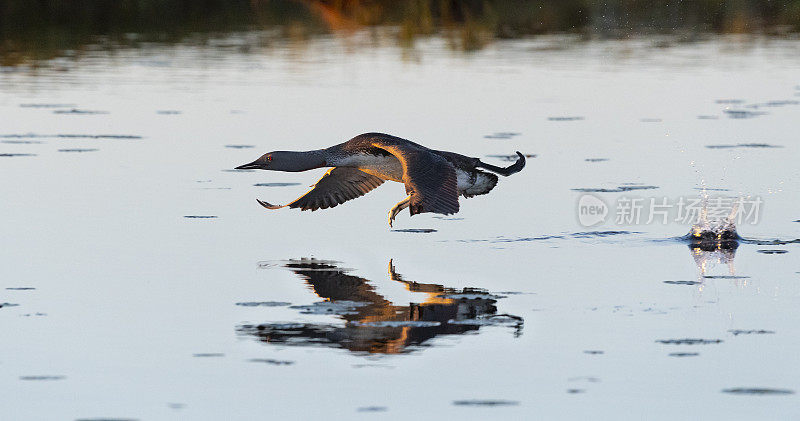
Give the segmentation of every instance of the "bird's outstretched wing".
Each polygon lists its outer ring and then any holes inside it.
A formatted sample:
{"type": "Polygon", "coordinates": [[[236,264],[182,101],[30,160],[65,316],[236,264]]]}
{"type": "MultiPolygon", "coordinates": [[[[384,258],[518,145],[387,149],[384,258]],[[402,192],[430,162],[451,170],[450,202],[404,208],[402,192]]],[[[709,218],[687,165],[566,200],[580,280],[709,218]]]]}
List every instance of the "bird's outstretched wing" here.
{"type": "Polygon", "coordinates": [[[320,180],[305,194],[291,203],[284,205],[274,205],[257,199],[258,203],[269,209],[278,209],[283,207],[298,208],[314,211],[318,209],[332,208],[349,200],[357,198],[380,186],[385,180],[355,168],[347,167],[335,167],[326,172],[320,180]]]}
{"type": "Polygon", "coordinates": [[[406,191],[410,196],[409,210],[411,215],[428,212],[443,214],[450,214],[457,213],[459,209],[456,169],[446,159],[430,150],[412,144],[408,144],[376,140],[373,145],[390,153],[400,161],[403,169],[403,178],[406,191]]]}

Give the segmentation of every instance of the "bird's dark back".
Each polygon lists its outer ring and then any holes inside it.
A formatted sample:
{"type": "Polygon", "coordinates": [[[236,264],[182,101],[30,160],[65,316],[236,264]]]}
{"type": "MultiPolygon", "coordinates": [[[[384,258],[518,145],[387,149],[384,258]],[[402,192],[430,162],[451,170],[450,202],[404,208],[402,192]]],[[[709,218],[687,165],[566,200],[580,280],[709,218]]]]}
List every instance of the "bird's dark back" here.
{"type": "Polygon", "coordinates": [[[383,133],[370,132],[358,135],[344,143],[332,147],[344,153],[369,153],[375,155],[390,155],[388,152],[375,146],[376,143],[390,145],[407,147],[422,150],[428,151],[443,157],[455,167],[467,171],[475,171],[479,159],[470,157],[453,152],[434,150],[409,140],[383,133]]]}

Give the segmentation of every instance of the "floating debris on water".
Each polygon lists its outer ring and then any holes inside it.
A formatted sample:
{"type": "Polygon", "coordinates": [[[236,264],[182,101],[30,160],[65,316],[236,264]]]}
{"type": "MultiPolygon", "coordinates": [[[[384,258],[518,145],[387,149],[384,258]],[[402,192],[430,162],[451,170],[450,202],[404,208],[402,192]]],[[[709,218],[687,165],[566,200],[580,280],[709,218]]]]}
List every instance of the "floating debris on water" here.
{"type": "Polygon", "coordinates": [[[706,275],[702,278],[709,279],[749,279],[750,277],[751,276],[731,275],[706,275]]]}
{"type": "Polygon", "coordinates": [[[26,153],[0,153],[0,157],[14,157],[33,156],[37,156],[36,154],[26,153]]]}
{"type": "Polygon", "coordinates": [[[583,393],[587,392],[583,389],[567,389],[567,393],[574,394],[579,393],[583,393]]]}
{"type": "Polygon", "coordinates": [[[656,189],[660,188],[656,186],[638,185],[623,185],[615,188],[576,188],[570,189],[573,191],[587,193],[607,193],[626,192],[638,190],[645,190],[656,189]]]}
{"type": "MultiPolygon", "coordinates": [[[[516,161],[519,159],[518,155],[514,154],[514,155],[507,154],[503,155],[497,154],[494,155],[490,154],[491,155],[486,155],[487,157],[500,159],[506,161],[516,161]]],[[[522,155],[526,158],[533,158],[537,157],[537,154],[524,154],[522,155]]]]}
{"type": "Polygon", "coordinates": [[[584,350],[583,353],[591,355],[600,355],[604,354],[604,351],[600,350],[584,350]]]}
{"type": "Polygon", "coordinates": [[[522,133],[512,132],[497,132],[490,135],[485,135],[484,138],[491,139],[510,139],[516,136],[518,136],[522,133]]]}
{"type": "Polygon", "coordinates": [[[288,306],[292,304],[288,302],[270,301],[263,302],[238,302],[234,304],[238,306],[249,307],[275,307],[288,306]]]}
{"type": "Polygon", "coordinates": [[[105,417],[101,418],[83,418],[77,419],[74,421],[139,421],[138,419],[124,418],[108,418],[105,417]]]}
{"type": "Polygon", "coordinates": [[[230,145],[225,145],[226,148],[237,149],[246,149],[253,148],[256,146],[254,145],[234,144],[228,144],[230,145]]]}
{"type": "Polygon", "coordinates": [[[356,410],[359,412],[384,412],[388,410],[388,408],[383,406],[369,406],[365,407],[360,407],[356,410]]]}
{"type": "Polygon", "coordinates": [[[697,281],[675,280],[667,280],[662,282],[666,284],[677,285],[697,285],[702,283],[697,281]]]}
{"type": "Polygon", "coordinates": [[[668,354],[668,356],[675,357],[691,357],[698,356],[701,354],[694,352],[674,352],[676,353],[672,353],[668,354]]]}
{"type": "Polygon", "coordinates": [[[694,190],[703,191],[716,191],[721,192],[726,191],[730,191],[730,189],[722,188],[718,188],[700,187],[695,187],[694,190]]]}
{"type": "Polygon", "coordinates": [[[248,359],[249,362],[264,363],[272,365],[282,366],[286,366],[295,364],[295,362],[294,361],[284,360],[266,359],[258,358],[248,359]]]}
{"type": "Polygon", "coordinates": [[[4,302],[6,303],[0,303],[0,308],[8,307],[12,307],[19,306],[19,304],[4,302]]]}
{"type": "Polygon", "coordinates": [[[77,153],[98,151],[100,149],[86,148],[73,148],[69,149],[58,149],[58,152],[73,152],[77,153]]]}
{"type": "Polygon", "coordinates": [[[736,119],[742,119],[753,118],[767,113],[763,112],[752,111],[742,110],[723,110],[724,113],[728,115],[729,118],[736,119]]]}
{"type": "Polygon", "coordinates": [[[519,401],[501,400],[483,400],[473,399],[471,400],[461,400],[453,401],[453,405],[460,406],[487,406],[491,407],[498,406],[514,406],[519,404],[519,401]]]}
{"type": "Polygon", "coordinates": [[[37,288],[31,287],[7,287],[6,290],[16,290],[20,291],[27,290],[34,290],[37,288]]]}
{"type": "Polygon", "coordinates": [[[44,142],[39,141],[21,140],[2,140],[0,143],[11,144],[43,144],[44,142]]]}
{"type": "Polygon", "coordinates": [[[607,158],[587,158],[583,160],[587,162],[605,162],[610,160],[607,158]]]}
{"type": "Polygon", "coordinates": [[[583,381],[591,383],[599,383],[601,380],[599,378],[590,376],[578,376],[580,377],[576,377],[568,378],[567,380],[572,382],[573,381],[583,381]]]}
{"type": "Polygon", "coordinates": [[[295,183],[289,182],[283,183],[279,182],[275,182],[273,183],[259,183],[253,184],[253,186],[260,187],[283,187],[296,186],[302,184],[300,183],[295,183]]]}
{"type": "Polygon", "coordinates": [[[192,219],[209,219],[218,218],[218,216],[212,215],[185,215],[182,217],[192,219]]]}
{"type": "Polygon", "coordinates": [[[774,145],[763,143],[740,143],[738,144],[733,144],[727,145],[723,144],[719,145],[706,145],[706,148],[713,149],[721,149],[744,148],[783,148],[783,146],[778,145],[774,145]]]}
{"type": "Polygon", "coordinates": [[[488,241],[494,243],[524,242],[535,241],[544,241],[557,239],[576,238],[580,239],[593,238],[601,238],[619,235],[639,234],[641,232],[631,231],[587,231],[561,235],[547,235],[535,237],[504,238],[502,237],[491,240],[456,240],[460,242],[484,242],[488,241]]]}
{"type": "Polygon", "coordinates": [[[763,330],[740,330],[736,329],[738,330],[729,330],[729,332],[733,334],[735,336],[741,335],[758,334],[775,334],[775,331],[763,330]]]}
{"type": "Polygon", "coordinates": [[[758,249],[760,250],[755,250],[759,253],[772,255],[773,254],[784,254],[788,253],[788,250],[782,249],[758,249]]]}
{"type": "Polygon", "coordinates": [[[19,105],[20,107],[25,108],[71,108],[76,107],[76,104],[72,104],[42,103],[24,103],[19,105]]]}
{"type": "Polygon", "coordinates": [[[587,238],[606,237],[620,235],[636,234],[640,232],[630,231],[589,231],[585,232],[577,232],[569,235],[575,238],[587,238]]]}
{"type": "Polygon", "coordinates": [[[19,379],[26,381],[49,381],[62,380],[66,378],[66,376],[60,375],[30,375],[28,376],[20,376],[19,379]]]}
{"type": "Polygon", "coordinates": [[[74,108],[67,110],[56,110],[52,113],[59,114],[64,114],[85,115],[90,115],[109,114],[109,111],[90,110],[86,110],[74,108]]]}
{"type": "Polygon", "coordinates": [[[777,246],[800,243],[800,239],[787,240],[777,239],[772,239],[768,240],[764,239],[741,238],[742,243],[751,244],[765,246],[777,246]]]}
{"type": "Polygon", "coordinates": [[[390,231],[394,232],[415,233],[430,233],[437,232],[438,230],[430,228],[421,228],[415,229],[411,228],[413,229],[393,229],[390,231]]]}
{"type": "Polygon", "coordinates": [[[226,355],[223,353],[196,353],[192,355],[194,356],[192,357],[197,357],[201,358],[208,357],[223,357],[226,355]]]}
{"type": "Polygon", "coordinates": [[[344,300],[338,300],[336,301],[327,301],[317,302],[310,305],[299,305],[289,307],[292,309],[300,310],[300,314],[323,314],[346,315],[358,314],[357,308],[368,305],[364,302],[344,300]]]}
{"type": "Polygon", "coordinates": [[[20,139],[43,138],[52,138],[75,139],[142,139],[142,136],[134,135],[99,134],[98,135],[86,134],[60,134],[46,135],[31,133],[25,134],[8,134],[0,135],[0,138],[9,139],[20,139]]]}
{"type": "MultiPolygon", "coordinates": [[[[519,242],[538,241],[556,239],[562,239],[566,237],[558,235],[544,235],[546,236],[533,237],[507,238],[501,238],[491,241],[496,243],[515,242],[519,242]]],[[[470,242],[486,241],[487,240],[466,240],[470,242]]]]}
{"type": "Polygon", "coordinates": [[[787,395],[796,393],[793,390],[787,389],[759,388],[732,388],[728,389],[723,389],[721,392],[730,394],[751,395],[787,395]]]}
{"type": "Polygon", "coordinates": [[[548,117],[547,120],[552,121],[577,121],[584,120],[584,117],[580,116],[564,116],[560,117],[556,116],[557,117],[548,117]]]}
{"type": "Polygon", "coordinates": [[[723,342],[723,340],[717,339],[702,339],[686,338],[684,339],[676,339],[656,340],[657,343],[672,345],[697,345],[718,344],[723,342]]]}
{"type": "Polygon", "coordinates": [[[142,139],[142,136],[134,135],[123,135],[107,134],[93,135],[71,134],[59,134],[50,137],[62,138],[75,139],[80,139],[84,138],[89,139],[142,139]]]}
{"type": "Polygon", "coordinates": [[[773,100],[759,105],[762,105],[768,107],[780,107],[788,105],[796,105],[800,104],[800,101],[794,100],[773,100]]]}

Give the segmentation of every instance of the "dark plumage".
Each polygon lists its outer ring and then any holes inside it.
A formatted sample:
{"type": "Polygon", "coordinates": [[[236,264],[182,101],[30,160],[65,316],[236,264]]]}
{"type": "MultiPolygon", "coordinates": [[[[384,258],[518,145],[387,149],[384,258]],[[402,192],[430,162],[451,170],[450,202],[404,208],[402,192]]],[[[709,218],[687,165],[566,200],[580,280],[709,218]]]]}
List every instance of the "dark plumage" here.
{"type": "Polygon", "coordinates": [[[307,210],[326,209],[364,195],[387,180],[404,183],[408,196],[389,211],[389,226],[400,211],[408,207],[411,215],[428,212],[443,214],[453,214],[459,211],[458,195],[469,197],[487,193],[498,183],[497,175],[479,169],[481,168],[506,176],[521,171],[525,165],[525,157],[518,151],[519,161],[508,167],[498,167],[481,162],[478,158],[473,158],[447,151],[437,151],[398,137],[380,133],[367,133],[355,137],[347,142],[324,149],[301,152],[279,151],[267,153],[255,161],[241,166],[236,169],[260,169],[284,171],[303,171],[323,167],[333,167],[304,195],[287,205],[277,206],[258,200],[260,204],[269,209],[277,209],[285,206],[307,210]]]}
{"type": "Polygon", "coordinates": [[[323,176],[313,187],[309,192],[289,204],[281,206],[272,205],[266,202],[256,199],[263,206],[270,209],[278,209],[283,207],[296,208],[303,210],[312,210],[332,208],[340,204],[363,195],[383,184],[385,180],[366,173],[356,168],[346,167],[335,167],[326,172],[323,176]]]}

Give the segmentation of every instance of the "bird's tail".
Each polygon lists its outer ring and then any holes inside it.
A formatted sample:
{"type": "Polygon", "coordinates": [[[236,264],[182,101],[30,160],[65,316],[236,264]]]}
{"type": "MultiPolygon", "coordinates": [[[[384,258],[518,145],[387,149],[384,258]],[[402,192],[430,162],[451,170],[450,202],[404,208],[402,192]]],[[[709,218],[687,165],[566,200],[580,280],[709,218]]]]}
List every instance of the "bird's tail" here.
{"type": "Polygon", "coordinates": [[[475,167],[483,168],[504,176],[509,176],[520,171],[524,168],[526,163],[526,159],[524,155],[518,151],[515,151],[519,158],[515,163],[507,167],[499,167],[489,164],[487,164],[479,160],[475,167]]]}

